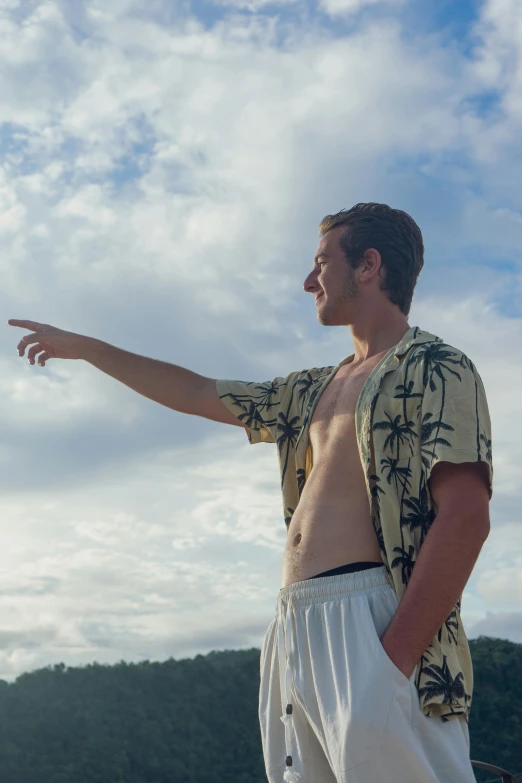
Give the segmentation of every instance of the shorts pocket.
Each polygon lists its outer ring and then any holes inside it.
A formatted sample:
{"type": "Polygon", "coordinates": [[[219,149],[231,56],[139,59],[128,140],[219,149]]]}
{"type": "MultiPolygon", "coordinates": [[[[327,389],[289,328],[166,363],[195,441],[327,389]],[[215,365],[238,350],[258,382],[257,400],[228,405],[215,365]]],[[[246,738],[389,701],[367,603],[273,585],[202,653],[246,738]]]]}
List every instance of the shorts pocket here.
{"type": "Polygon", "coordinates": [[[390,675],[390,670],[383,667],[375,646],[368,643],[364,627],[370,615],[365,595],[360,594],[340,600],[326,602],[320,607],[310,607],[300,614],[298,625],[298,645],[300,664],[297,670],[297,691],[302,694],[309,721],[318,735],[323,737],[334,772],[348,771],[368,761],[378,750],[385,738],[390,712],[398,686],[397,679],[390,675]]]}
{"type": "Polygon", "coordinates": [[[385,596],[380,591],[365,597],[366,607],[365,611],[366,617],[363,623],[371,658],[377,662],[383,677],[395,682],[395,691],[388,718],[388,724],[391,720],[398,725],[403,721],[413,728],[413,699],[418,698],[415,682],[416,668],[409,678],[394,664],[387,654],[381,642],[381,638],[393,617],[398,606],[398,601],[391,587],[390,592],[386,591],[385,596]]]}
{"type": "Polygon", "coordinates": [[[365,606],[365,618],[364,627],[369,645],[373,648],[376,655],[380,658],[382,665],[388,669],[398,682],[407,685],[412,682],[415,676],[415,670],[409,678],[397,667],[387,654],[383,646],[380,638],[384,633],[396,610],[398,603],[394,593],[390,600],[394,606],[391,616],[390,616],[381,599],[380,606],[375,606],[373,613],[370,604],[371,596],[366,597],[365,606]]]}

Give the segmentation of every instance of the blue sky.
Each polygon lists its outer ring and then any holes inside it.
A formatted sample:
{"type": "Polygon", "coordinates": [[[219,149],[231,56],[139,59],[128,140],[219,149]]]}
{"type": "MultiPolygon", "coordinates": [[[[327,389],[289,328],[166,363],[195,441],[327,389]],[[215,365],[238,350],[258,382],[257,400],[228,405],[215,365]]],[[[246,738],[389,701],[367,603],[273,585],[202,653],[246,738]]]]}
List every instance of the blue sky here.
{"type": "MultiPolygon", "coordinates": [[[[187,367],[212,378],[235,377],[261,381],[311,366],[333,365],[352,351],[349,331],[318,326],[312,299],[301,290],[317,245],[317,226],[324,215],[363,201],[381,201],[410,212],[423,231],[426,255],[409,320],[465,350],[478,367],[488,393],[493,427],[495,492],[491,508],[492,530],[464,594],[462,615],[470,639],[481,633],[522,641],[522,530],[519,493],[522,319],[521,251],[522,25],[517,0],[433,4],[423,0],[323,0],[319,3],[234,0],[215,2],[0,0],[0,307],[7,318],[31,318],[187,367]]],[[[0,560],[0,677],[11,679],[21,672],[59,661],[73,664],[182,657],[221,648],[259,646],[273,613],[285,536],[275,449],[265,445],[251,448],[240,430],[178,414],[149,402],[82,362],[50,362],[44,370],[19,360],[14,349],[21,335],[6,326],[0,337],[2,415],[0,528],[5,544],[0,560]]]]}

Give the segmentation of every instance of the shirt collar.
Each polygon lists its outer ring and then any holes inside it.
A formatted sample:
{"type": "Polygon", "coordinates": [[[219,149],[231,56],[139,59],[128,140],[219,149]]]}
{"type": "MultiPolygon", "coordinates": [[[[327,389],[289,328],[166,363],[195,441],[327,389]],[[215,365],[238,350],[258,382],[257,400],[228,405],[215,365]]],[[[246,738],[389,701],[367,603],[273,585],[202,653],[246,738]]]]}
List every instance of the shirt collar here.
{"type": "Polygon", "coordinates": [[[410,328],[404,335],[396,347],[393,355],[397,357],[402,356],[410,350],[412,346],[433,342],[440,342],[440,338],[428,332],[422,330],[417,326],[410,328]]]}
{"type": "MultiPolygon", "coordinates": [[[[421,330],[419,326],[414,326],[407,331],[397,345],[391,348],[389,352],[383,358],[381,366],[388,367],[390,362],[395,363],[395,359],[399,360],[399,357],[405,354],[410,350],[412,346],[433,342],[440,342],[440,338],[428,332],[421,330]]],[[[334,372],[342,366],[353,361],[355,353],[340,362],[334,369],[334,372]]]]}

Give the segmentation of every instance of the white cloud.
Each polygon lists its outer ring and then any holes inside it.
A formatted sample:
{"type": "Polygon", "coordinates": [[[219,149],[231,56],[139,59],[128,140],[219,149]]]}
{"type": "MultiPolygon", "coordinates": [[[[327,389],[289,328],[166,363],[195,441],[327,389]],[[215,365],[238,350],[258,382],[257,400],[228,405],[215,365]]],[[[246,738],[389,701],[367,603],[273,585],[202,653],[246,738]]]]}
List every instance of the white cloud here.
{"type": "Polygon", "coordinates": [[[0,500],[0,534],[11,543],[0,557],[0,614],[3,632],[0,648],[0,677],[10,679],[24,668],[37,668],[55,659],[84,663],[93,659],[108,661],[197,653],[201,643],[219,646],[228,630],[240,645],[260,644],[264,625],[271,617],[277,593],[279,560],[285,538],[275,452],[266,448],[252,450],[241,431],[225,432],[200,447],[147,455],[128,467],[85,481],[82,490],[46,491],[0,500]],[[240,482],[243,492],[239,501],[234,474],[240,482]]]}
{"type": "Polygon", "coordinates": [[[235,458],[231,461],[221,460],[199,467],[191,472],[192,481],[200,484],[199,502],[195,503],[190,515],[208,535],[223,535],[240,542],[268,548],[279,554],[284,547],[285,535],[280,487],[277,477],[278,466],[276,454],[263,449],[259,454],[247,455],[243,463],[235,458]]]}
{"type": "Polygon", "coordinates": [[[476,50],[476,66],[480,75],[488,86],[502,90],[502,106],[509,113],[513,112],[520,116],[520,103],[517,99],[522,88],[522,21],[520,15],[520,8],[517,0],[486,0],[482,7],[480,17],[476,25],[476,31],[482,39],[476,50]]]}
{"type": "Polygon", "coordinates": [[[396,5],[402,3],[404,0],[321,0],[320,5],[321,9],[331,16],[335,16],[347,14],[352,14],[360,10],[369,6],[374,6],[378,4],[382,5],[387,4],[396,5]]]}
{"type": "MultiPolygon", "coordinates": [[[[100,422],[104,419],[114,419],[114,408],[118,407],[118,419],[122,425],[128,426],[137,418],[140,408],[140,400],[129,395],[121,399],[121,390],[91,368],[78,361],[68,363],[55,361],[51,372],[36,366],[30,366],[25,358],[15,356],[12,360],[0,359],[0,395],[5,405],[0,417],[17,426],[20,432],[29,428],[40,427],[44,430],[57,432],[96,418],[100,422]]],[[[15,345],[28,330],[15,331],[11,326],[13,341],[15,345]]]]}
{"type": "Polygon", "coordinates": [[[6,181],[3,172],[0,172],[0,234],[19,232],[23,226],[26,209],[18,199],[16,194],[6,181]]]}
{"type": "Polygon", "coordinates": [[[216,3],[220,5],[236,8],[242,10],[247,10],[255,13],[260,11],[269,7],[276,9],[279,6],[291,5],[299,2],[299,0],[215,0],[216,3]]]}
{"type": "MultiPolygon", "coordinates": [[[[27,223],[45,226],[50,235],[24,243],[25,259],[49,256],[66,277],[69,292],[84,284],[114,284],[124,273],[141,274],[145,264],[152,283],[191,285],[191,293],[208,314],[216,314],[215,298],[202,289],[205,282],[213,288],[230,273],[253,288],[252,269],[261,274],[278,270],[284,257],[286,270],[291,271],[293,259],[287,232],[296,194],[308,188],[316,170],[337,155],[341,158],[339,175],[354,184],[363,178],[368,161],[384,154],[445,146],[460,133],[448,94],[461,90],[458,61],[445,68],[439,55],[432,51],[419,56],[401,46],[399,30],[391,25],[362,30],[348,39],[300,37],[297,28],[286,50],[275,43],[272,22],[233,20],[208,32],[193,22],[170,29],[130,18],[113,23],[102,15],[93,22],[97,45],[77,46],[62,23],[56,29],[57,6],[50,22],[40,20],[49,47],[68,36],[74,67],[68,89],[57,106],[50,103],[46,119],[24,124],[42,129],[29,136],[39,175],[19,176],[14,169],[9,184],[15,196],[29,204],[27,223]],[[150,138],[151,153],[137,187],[119,193],[110,182],[91,183],[89,177],[112,177],[123,155],[134,156],[133,143],[150,138]],[[62,159],[59,179],[49,166],[69,140],[79,151],[62,159]],[[382,69],[392,59],[397,78],[392,85],[382,82],[382,69]],[[313,148],[310,174],[300,166],[313,148]],[[430,78],[434,67],[440,78],[430,78]]],[[[289,300],[285,284],[277,289],[256,285],[256,306],[264,313],[289,300]]],[[[240,309],[244,294],[222,285],[222,305],[240,309]]],[[[14,41],[23,34],[13,29],[14,41]]]]}

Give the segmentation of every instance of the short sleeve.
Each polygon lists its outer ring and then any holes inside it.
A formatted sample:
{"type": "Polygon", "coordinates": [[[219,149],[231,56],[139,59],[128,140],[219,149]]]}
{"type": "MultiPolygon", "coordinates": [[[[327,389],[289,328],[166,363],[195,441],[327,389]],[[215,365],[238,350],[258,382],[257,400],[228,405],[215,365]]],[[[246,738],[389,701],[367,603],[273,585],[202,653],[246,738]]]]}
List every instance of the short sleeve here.
{"type": "Polygon", "coordinates": [[[463,354],[458,352],[458,362],[455,358],[430,365],[424,370],[427,381],[422,402],[421,441],[422,459],[427,481],[435,464],[444,461],[458,464],[468,462],[485,462],[488,468],[490,500],[492,495],[493,473],[491,424],[485,390],[481,379],[473,363],[463,354]]]}
{"type": "Polygon", "coordinates": [[[282,396],[290,378],[278,377],[271,381],[262,383],[226,380],[217,380],[216,387],[218,395],[228,410],[236,416],[239,421],[246,429],[247,435],[251,444],[262,442],[275,443],[278,415],[281,405],[282,396]]]}

